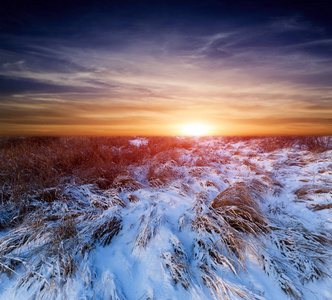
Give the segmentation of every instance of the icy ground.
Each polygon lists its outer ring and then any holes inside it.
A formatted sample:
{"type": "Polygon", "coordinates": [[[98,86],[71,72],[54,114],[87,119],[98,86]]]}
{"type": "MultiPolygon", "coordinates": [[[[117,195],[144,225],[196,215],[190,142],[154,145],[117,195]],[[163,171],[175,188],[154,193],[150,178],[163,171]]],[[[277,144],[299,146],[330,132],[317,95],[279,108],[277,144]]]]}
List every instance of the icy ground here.
{"type": "MultiPolygon", "coordinates": [[[[133,167],[117,177],[109,188],[103,190],[94,184],[78,186],[74,183],[67,185],[62,192],[63,198],[50,204],[37,204],[41,207],[19,226],[0,232],[0,299],[169,299],[265,299],[269,300],[296,299],[332,299],[331,257],[332,249],[332,151],[317,153],[304,150],[300,147],[286,148],[270,152],[256,149],[255,140],[229,144],[217,139],[197,140],[197,147],[160,157],[133,167]],[[223,201],[218,208],[212,206],[214,199],[225,190],[223,201]],[[243,207],[238,203],[245,200],[255,201],[254,208],[243,207]],[[236,194],[238,198],[234,203],[231,198],[236,194]]],[[[132,143],[138,147],[145,144],[141,139],[132,143]]]]}

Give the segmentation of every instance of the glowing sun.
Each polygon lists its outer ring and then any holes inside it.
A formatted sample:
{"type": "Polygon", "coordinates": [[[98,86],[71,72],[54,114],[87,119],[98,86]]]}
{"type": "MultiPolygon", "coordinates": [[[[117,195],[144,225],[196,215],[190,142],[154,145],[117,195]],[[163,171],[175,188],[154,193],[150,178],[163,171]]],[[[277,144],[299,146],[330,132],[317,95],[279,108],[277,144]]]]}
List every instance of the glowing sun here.
{"type": "Polygon", "coordinates": [[[182,131],[185,135],[190,136],[200,136],[207,135],[209,131],[209,126],[205,125],[207,124],[196,123],[192,123],[194,124],[189,124],[183,125],[182,131]]]}

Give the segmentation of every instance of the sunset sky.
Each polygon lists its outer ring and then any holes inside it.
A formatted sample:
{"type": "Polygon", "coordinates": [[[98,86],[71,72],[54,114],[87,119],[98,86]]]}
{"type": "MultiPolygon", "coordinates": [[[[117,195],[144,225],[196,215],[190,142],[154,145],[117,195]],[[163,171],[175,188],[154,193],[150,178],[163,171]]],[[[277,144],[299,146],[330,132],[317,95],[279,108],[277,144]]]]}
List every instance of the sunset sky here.
{"type": "Polygon", "coordinates": [[[182,135],[181,128],[198,122],[209,128],[208,135],[235,135],[332,134],[332,6],[330,1],[228,1],[59,1],[30,1],[22,2],[5,0],[1,3],[0,62],[0,135],[182,135]]]}

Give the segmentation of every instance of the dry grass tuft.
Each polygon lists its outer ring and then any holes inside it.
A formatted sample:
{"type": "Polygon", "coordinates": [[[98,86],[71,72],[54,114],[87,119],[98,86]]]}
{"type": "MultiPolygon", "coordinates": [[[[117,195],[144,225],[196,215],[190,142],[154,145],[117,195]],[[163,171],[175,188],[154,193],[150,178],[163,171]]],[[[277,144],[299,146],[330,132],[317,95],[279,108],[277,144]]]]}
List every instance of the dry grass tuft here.
{"type": "Polygon", "coordinates": [[[149,182],[152,187],[161,188],[163,188],[169,186],[173,181],[179,179],[180,175],[177,168],[178,164],[176,161],[172,160],[162,163],[156,159],[156,157],[155,156],[152,162],[152,163],[148,165],[148,171],[147,178],[149,182]]]}
{"type": "Polygon", "coordinates": [[[116,189],[111,188],[111,189],[106,190],[103,194],[106,196],[108,201],[111,206],[116,206],[118,205],[122,207],[126,207],[126,205],[124,201],[121,198],[116,189]]]}
{"type": "Polygon", "coordinates": [[[110,218],[106,218],[105,217],[104,222],[98,222],[98,224],[92,227],[92,236],[93,240],[99,243],[103,246],[109,245],[113,237],[117,235],[119,233],[122,228],[122,220],[116,217],[112,217],[110,218]]]}
{"type": "Polygon", "coordinates": [[[30,288],[32,285],[37,286],[36,297],[43,293],[60,294],[66,282],[67,278],[72,276],[76,272],[80,259],[80,255],[84,254],[81,241],[78,232],[77,224],[73,218],[68,217],[48,222],[41,217],[36,219],[36,215],[34,218],[27,219],[22,226],[11,231],[11,234],[1,239],[0,246],[1,265],[9,271],[11,275],[16,274],[16,270],[20,270],[24,269],[23,275],[18,280],[18,287],[30,288]]]}
{"type": "Polygon", "coordinates": [[[313,194],[332,193],[332,188],[328,186],[323,186],[315,184],[305,184],[295,191],[295,193],[298,199],[309,200],[311,200],[307,197],[313,194]]]}
{"type": "Polygon", "coordinates": [[[128,197],[128,201],[132,203],[135,203],[140,201],[140,198],[134,194],[128,194],[127,197],[128,197]]]}
{"type": "Polygon", "coordinates": [[[266,232],[268,228],[265,218],[257,202],[252,198],[253,193],[256,197],[263,192],[263,185],[258,182],[260,181],[255,181],[248,186],[242,182],[235,183],[217,196],[213,201],[212,208],[216,211],[217,215],[221,215],[229,225],[239,231],[247,233],[257,234],[266,232]],[[251,187],[255,185],[255,189],[251,187]]]}
{"type": "MultiPolygon", "coordinates": [[[[259,243],[256,238],[260,235],[267,232],[267,224],[264,217],[261,212],[252,208],[242,204],[238,204],[239,199],[234,200],[237,202],[224,199],[234,189],[229,189],[214,201],[216,208],[206,206],[202,200],[198,201],[194,208],[195,219],[192,222],[192,228],[196,231],[200,233],[203,238],[197,240],[194,246],[195,256],[210,267],[215,268],[219,265],[223,265],[236,274],[237,270],[244,269],[244,262],[246,258],[245,252],[249,251],[255,256],[259,255],[257,250],[259,243]],[[224,200],[224,202],[217,204],[216,203],[224,200]]],[[[237,195],[248,195],[247,191],[243,189],[241,191],[237,188],[237,195]]],[[[247,198],[250,204],[253,198],[247,198]]]]}
{"type": "Polygon", "coordinates": [[[258,144],[258,148],[265,152],[270,152],[281,149],[286,148],[291,148],[296,147],[305,150],[316,152],[321,152],[328,151],[332,149],[332,138],[329,136],[320,137],[318,136],[284,136],[282,137],[273,137],[261,138],[257,140],[258,144]]]}
{"type": "Polygon", "coordinates": [[[219,265],[231,270],[234,274],[238,273],[235,267],[236,263],[232,256],[227,255],[227,251],[224,255],[219,243],[212,243],[208,240],[203,238],[199,238],[194,241],[193,248],[194,256],[195,260],[201,262],[208,268],[213,270],[217,270],[219,265]]]}
{"type": "Polygon", "coordinates": [[[39,197],[48,201],[53,201],[57,199],[58,195],[54,194],[58,186],[65,183],[73,179],[78,183],[93,183],[98,184],[99,188],[106,189],[112,185],[114,179],[121,173],[126,170],[128,166],[140,162],[149,156],[148,151],[143,147],[139,147],[131,146],[129,142],[130,137],[98,137],[94,138],[84,137],[66,138],[68,137],[56,137],[52,138],[42,137],[44,138],[3,139],[0,143],[0,163],[1,175],[0,173],[1,199],[2,203],[7,202],[13,202],[20,206],[30,195],[31,191],[40,191],[39,197]]]}
{"type": "Polygon", "coordinates": [[[332,203],[327,203],[329,204],[317,204],[312,206],[311,208],[315,211],[317,211],[327,209],[332,209],[332,203]]]}
{"type": "Polygon", "coordinates": [[[143,185],[139,182],[137,181],[129,175],[120,175],[116,177],[113,182],[113,187],[117,189],[119,192],[128,191],[134,191],[143,188],[143,185]]]}
{"type": "MultiPolygon", "coordinates": [[[[82,193],[78,193],[76,201],[66,200],[65,204],[64,199],[54,201],[51,207],[41,202],[40,212],[30,211],[23,220],[6,235],[0,238],[0,273],[4,273],[8,276],[16,276],[16,289],[32,289],[32,297],[48,298],[53,297],[58,298],[65,297],[66,285],[70,284],[72,278],[85,264],[85,278],[91,273],[90,266],[87,262],[90,253],[97,244],[108,245],[112,239],[122,229],[121,218],[112,212],[117,210],[117,206],[108,211],[109,206],[101,208],[100,203],[106,198],[99,196],[82,198],[85,189],[82,189],[82,193]],[[69,210],[67,205],[71,206],[69,210]]],[[[91,277],[86,283],[91,284],[91,277]]]]}
{"type": "Polygon", "coordinates": [[[197,177],[201,177],[208,172],[207,171],[204,167],[198,166],[194,166],[196,167],[191,167],[189,171],[189,174],[192,176],[197,177]]]}
{"type": "Polygon", "coordinates": [[[270,233],[271,247],[275,247],[277,251],[265,252],[261,258],[261,262],[265,271],[269,275],[274,275],[283,291],[292,299],[303,299],[303,295],[301,289],[304,284],[329,275],[330,262],[332,257],[330,250],[332,243],[330,235],[322,232],[314,233],[310,232],[299,223],[294,223],[288,224],[278,224],[283,226],[273,227],[270,233]]]}
{"type": "Polygon", "coordinates": [[[190,286],[190,281],[189,265],[187,255],[183,246],[179,240],[175,236],[171,236],[170,242],[173,247],[173,252],[166,252],[162,253],[163,262],[165,266],[169,271],[171,275],[172,279],[175,284],[180,283],[187,291],[190,286]]]}
{"type": "Polygon", "coordinates": [[[249,291],[244,287],[239,285],[235,285],[228,282],[217,275],[210,269],[204,264],[200,264],[199,267],[202,272],[201,278],[203,282],[210,291],[214,299],[218,300],[220,299],[225,300],[229,300],[236,299],[239,297],[243,299],[249,300],[256,299],[262,299],[262,298],[249,291]]]}
{"type": "Polygon", "coordinates": [[[151,208],[150,212],[141,216],[140,221],[140,227],[138,235],[137,235],[135,244],[134,249],[147,247],[147,246],[149,242],[158,232],[158,228],[162,222],[163,216],[157,213],[157,209],[155,203],[151,208]]]}
{"type": "Polygon", "coordinates": [[[194,193],[193,189],[186,183],[182,181],[178,180],[172,182],[169,187],[170,190],[173,190],[180,195],[184,197],[188,196],[192,196],[194,193]]]}
{"type": "Polygon", "coordinates": [[[200,238],[196,239],[193,245],[194,258],[203,273],[201,277],[204,283],[208,288],[215,299],[232,299],[239,297],[246,299],[259,299],[259,297],[243,287],[229,283],[219,277],[216,272],[222,268],[225,270],[229,270],[236,276],[240,270],[244,270],[247,250],[258,260],[261,254],[260,249],[265,247],[259,240],[263,236],[270,230],[265,217],[256,199],[261,198],[261,194],[266,186],[258,182],[251,182],[249,185],[242,182],[237,182],[217,196],[210,207],[207,206],[207,200],[203,195],[198,196],[193,210],[195,218],[192,222],[192,229],[200,233],[200,238]],[[249,187],[255,186],[256,191],[252,192],[249,187]]]}

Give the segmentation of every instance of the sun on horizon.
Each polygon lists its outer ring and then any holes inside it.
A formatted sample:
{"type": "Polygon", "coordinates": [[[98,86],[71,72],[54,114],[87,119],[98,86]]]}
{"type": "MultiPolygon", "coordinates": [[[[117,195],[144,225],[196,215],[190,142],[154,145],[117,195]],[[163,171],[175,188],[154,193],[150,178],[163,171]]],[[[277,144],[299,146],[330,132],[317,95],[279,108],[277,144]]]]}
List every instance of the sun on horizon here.
{"type": "Polygon", "coordinates": [[[189,123],[191,124],[186,124],[182,126],[182,133],[187,136],[200,136],[209,135],[210,131],[210,127],[208,125],[200,123],[189,123]]]}

